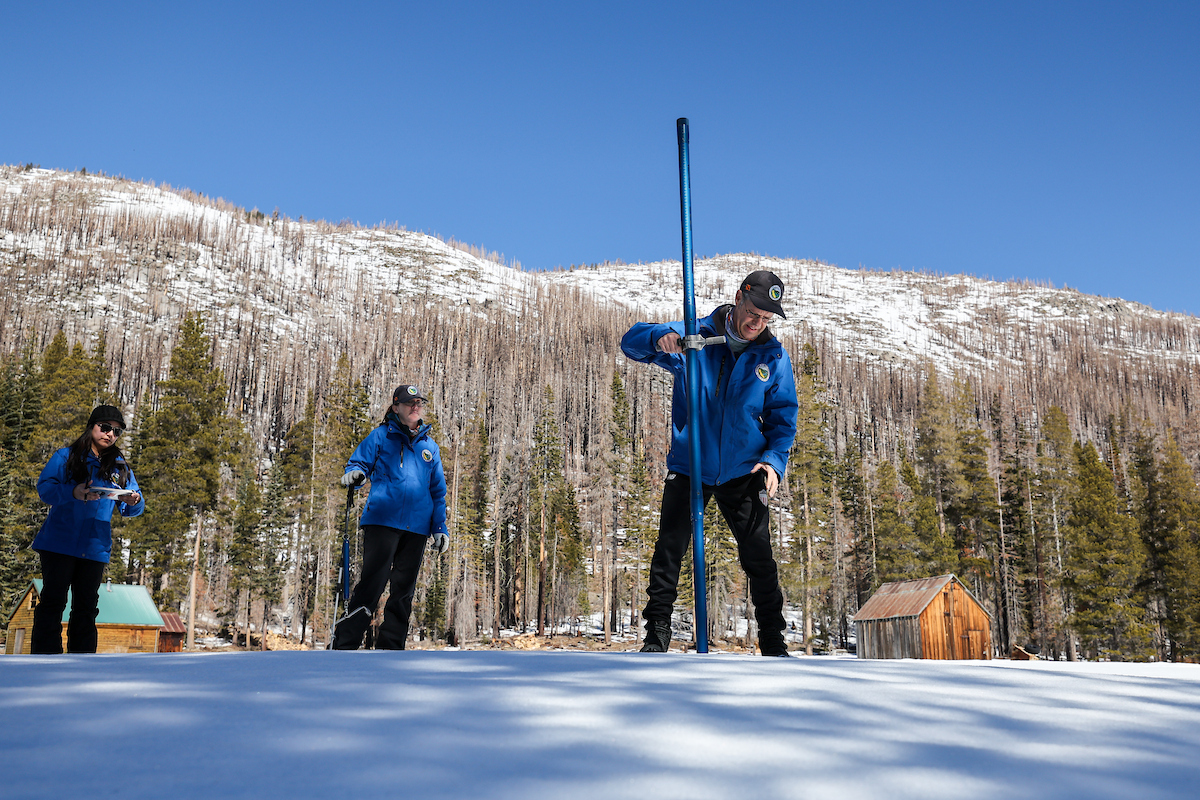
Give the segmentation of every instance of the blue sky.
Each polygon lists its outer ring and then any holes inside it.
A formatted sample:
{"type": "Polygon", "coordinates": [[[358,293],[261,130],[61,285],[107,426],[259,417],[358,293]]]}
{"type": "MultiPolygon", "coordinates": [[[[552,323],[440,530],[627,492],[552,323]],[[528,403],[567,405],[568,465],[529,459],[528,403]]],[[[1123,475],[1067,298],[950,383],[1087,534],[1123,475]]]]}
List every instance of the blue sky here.
{"type": "Polygon", "coordinates": [[[1200,314],[1200,3],[1141,2],[941,3],[607,3],[8,3],[4,13],[6,36],[0,51],[0,162],[97,171],[163,182],[293,217],[397,223],[488,247],[535,269],[620,259],[631,262],[680,257],[676,117],[690,118],[695,252],[702,255],[747,251],[879,269],[903,268],[1039,281],[1200,314]]]}

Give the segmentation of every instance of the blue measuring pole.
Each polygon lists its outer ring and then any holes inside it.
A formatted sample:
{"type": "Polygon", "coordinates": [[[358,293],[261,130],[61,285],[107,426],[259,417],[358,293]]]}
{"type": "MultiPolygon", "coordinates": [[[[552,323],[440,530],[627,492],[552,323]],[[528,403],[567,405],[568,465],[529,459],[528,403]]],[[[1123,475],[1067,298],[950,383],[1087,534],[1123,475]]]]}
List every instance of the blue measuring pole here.
{"type": "Polygon", "coordinates": [[[354,485],[348,488],[343,534],[342,549],[341,590],[341,598],[344,604],[350,599],[350,544],[349,540],[350,532],[350,521],[353,502],[354,485]]]}
{"type": "Polygon", "coordinates": [[[681,118],[676,121],[679,156],[684,293],[684,319],[685,337],[686,395],[688,414],[688,433],[691,470],[690,474],[695,602],[695,625],[697,653],[708,653],[704,531],[703,520],[704,511],[701,451],[698,425],[700,376],[699,351],[703,345],[695,346],[698,330],[694,293],[689,159],[689,124],[687,118],[681,118]]]}

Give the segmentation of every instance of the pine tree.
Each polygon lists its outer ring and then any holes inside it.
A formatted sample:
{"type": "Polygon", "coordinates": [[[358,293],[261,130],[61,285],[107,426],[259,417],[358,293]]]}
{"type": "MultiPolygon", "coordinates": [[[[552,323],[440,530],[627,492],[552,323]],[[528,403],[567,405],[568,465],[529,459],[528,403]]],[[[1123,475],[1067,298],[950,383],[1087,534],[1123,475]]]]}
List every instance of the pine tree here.
{"type": "Polygon", "coordinates": [[[274,464],[267,475],[266,493],[259,492],[260,509],[254,544],[253,557],[254,569],[251,575],[250,587],[254,595],[262,604],[262,614],[260,630],[262,638],[262,649],[266,649],[266,634],[270,606],[281,599],[289,564],[287,547],[292,518],[287,509],[284,481],[280,465],[274,464]]]}
{"type": "Polygon", "coordinates": [[[1161,465],[1155,457],[1152,435],[1144,432],[1135,439],[1133,450],[1133,472],[1143,497],[1139,511],[1141,538],[1148,554],[1144,584],[1147,588],[1150,611],[1160,632],[1159,658],[1175,661],[1196,654],[1200,641],[1200,560],[1197,553],[1200,533],[1200,497],[1194,475],[1182,455],[1173,437],[1167,436],[1161,465]]]}
{"type": "Polygon", "coordinates": [[[322,478],[340,479],[345,464],[357,446],[374,427],[369,412],[369,396],[361,381],[353,378],[348,358],[343,354],[338,361],[324,406],[327,411],[324,444],[319,453],[326,456],[322,471],[322,478]]]}
{"type": "Polygon", "coordinates": [[[39,568],[38,557],[29,547],[45,516],[45,506],[37,497],[34,484],[42,465],[35,466],[26,460],[27,442],[40,418],[41,398],[41,369],[30,347],[19,361],[16,357],[6,357],[0,364],[0,609],[7,613],[39,568]]]}
{"type": "Polygon", "coordinates": [[[1075,476],[1076,461],[1072,436],[1065,413],[1056,405],[1047,409],[1042,426],[1042,438],[1039,444],[1036,473],[1037,499],[1037,518],[1048,532],[1052,540],[1051,552],[1047,560],[1047,582],[1056,589],[1051,599],[1057,601],[1047,609],[1047,621],[1051,634],[1057,642],[1056,650],[1072,661],[1076,659],[1076,637],[1068,627],[1068,621],[1074,610],[1069,588],[1065,580],[1065,566],[1069,544],[1062,531],[1069,511],[1070,499],[1078,491],[1075,476]]]}
{"type": "Polygon", "coordinates": [[[576,489],[561,476],[551,497],[552,533],[552,544],[550,622],[556,626],[560,620],[572,617],[576,619],[589,609],[586,592],[587,587],[584,558],[585,546],[576,489]]]}
{"type": "Polygon", "coordinates": [[[205,332],[205,321],[197,314],[188,314],[182,322],[179,337],[172,351],[169,378],[158,383],[159,395],[155,403],[142,402],[143,416],[131,459],[148,504],[145,514],[129,521],[131,567],[142,574],[161,607],[179,607],[187,590],[189,569],[194,555],[193,539],[202,543],[205,517],[215,509],[221,482],[221,466],[232,459],[240,432],[225,412],[225,389],[222,373],[213,366],[211,340],[205,332]]]}
{"type": "Polygon", "coordinates": [[[237,485],[231,535],[226,551],[230,571],[229,588],[234,600],[234,625],[237,625],[238,610],[241,606],[241,597],[245,592],[247,614],[246,643],[249,648],[250,634],[250,608],[256,572],[260,569],[258,543],[263,522],[262,499],[257,476],[254,467],[246,464],[237,485]]]}
{"type": "Polygon", "coordinates": [[[632,556],[632,579],[629,583],[630,595],[630,628],[637,628],[642,597],[648,584],[650,553],[658,529],[657,516],[659,509],[655,506],[652,496],[644,449],[644,445],[638,440],[631,459],[629,486],[629,494],[626,502],[625,549],[627,556],[632,556]]]}
{"type": "Polygon", "coordinates": [[[530,478],[530,516],[534,521],[538,551],[537,560],[538,568],[537,604],[538,636],[544,635],[549,603],[547,580],[548,557],[553,557],[552,543],[554,510],[551,504],[556,490],[563,481],[562,470],[562,447],[552,386],[545,386],[543,393],[543,409],[535,428],[532,454],[533,466],[530,478]]]}
{"type": "MultiPolygon", "coordinates": [[[[289,428],[283,439],[278,478],[282,494],[279,525],[289,540],[287,549],[296,553],[296,559],[289,567],[294,578],[291,584],[301,616],[301,636],[306,635],[310,616],[318,607],[317,595],[326,603],[340,578],[340,542],[346,522],[346,492],[339,487],[346,463],[357,446],[375,426],[370,416],[369,396],[361,381],[354,376],[348,356],[341,354],[323,400],[319,405],[314,394],[307,395],[304,416],[289,428]],[[333,553],[326,563],[330,586],[312,580],[318,572],[323,553],[333,553]],[[324,412],[318,415],[318,404],[324,412]]],[[[361,538],[351,532],[351,584],[355,581],[361,557],[360,548],[361,538]]],[[[352,503],[361,503],[364,492],[354,492],[352,503]]],[[[358,519],[352,508],[351,519],[358,519]]]]}
{"type": "Polygon", "coordinates": [[[952,573],[957,569],[958,559],[951,536],[941,530],[933,497],[924,492],[924,488],[911,462],[905,460],[901,462],[900,478],[906,490],[906,498],[902,504],[902,515],[912,530],[917,542],[916,549],[918,561],[917,571],[924,576],[934,576],[952,573]]]}
{"type": "Polygon", "coordinates": [[[829,490],[825,466],[832,461],[824,440],[824,416],[828,409],[819,399],[823,388],[818,378],[819,363],[815,349],[810,342],[804,344],[800,361],[801,368],[796,378],[798,405],[797,432],[789,458],[788,476],[793,515],[799,522],[799,535],[792,539],[793,551],[789,560],[780,566],[780,578],[786,593],[803,598],[803,624],[806,653],[812,655],[817,596],[828,591],[830,584],[829,561],[820,555],[825,548],[825,535],[821,524],[828,516],[829,490]]]}
{"type": "Polygon", "coordinates": [[[0,391],[4,405],[0,410],[0,423],[4,426],[0,432],[0,450],[6,463],[16,464],[23,453],[29,449],[28,440],[41,420],[44,381],[42,368],[32,347],[27,347],[19,360],[14,356],[6,357],[3,361],[0,391]]]}
{"type": "Polygon", "coordinates": [[[333,565],[334,536],[329,532],[322,536],[319,529],[322,503],[318,503],[318,494],[323,499],[329,486],[315,478],[321,452],[316,416],[317,412],[314,392],[309,392],[306,399],[303,416],[288,428],[281,443],[278,461],[285,499],[285,506],[292,520],[297,520],[294,548],[296,553],[295,570],[296,604],[299,612],[301,640],[307,639],[311,625],[314,638],[320,635],[314,615],[319,615],[326,622],[324,611],[336,590],[337,570],[333,565]]]}
{"type": "Polygon", "coordinates": [[[1009,652],[1012,633],[1009,568],[1011,553],[1006,537],[1002,537],[999,510],[998,485],[989,468],[990,440],[980,424],[978,407],[969,384],[961,379],[956,381],[953,414],[956,436],[958,487],[953,504],[947,508],[947,517],[956,523],[956,545],[960,552],[959,573],[983,602],[992,608],[993,639],[1002,652],[1009,652]]]}
{"type": "Polygon", "coordinates": [[[455,506],[454,534],[449,561],[454,565],[447,605],[451,625],[459,642],[475,636],[481,624],[479,613],[480,587],[484,580],[487,551],[486,545],[489,497],[489,440],[485,413],[487,398],[480,398],[466,437],[457,453],[455,472],[458,496],[455,506]]]}
{"type": "Polygon", "coordinates": [[[60,330],[43,355],[41,374],[42,397],[37,425],[26,439],[26,462],[31,469],[40,470],[56,450],[66,446],[83,432],[94,405],[97,393],[94,361],[78,342],[69,350],[65,336],[60,330]]]}
{"type": "Polygon", "coordinates": [[[846,612],[851,616],[866,600],[870,590],[873,571],[875,567],[875,544],[873,532],[873,521],[874,511],[871,498],[867,488],[866,465],[863,458],[864,444],[859,437],[858,447],[848,449],[846,456],[837,466],[836,482],[839,489],[840,508],[845,521],[848,538],[843,547],[834,551],[834,557],[840,559],[846,554],[850,559],[848,573],[844,567],[839,571],[849,580],[846,612]]]}
{"type": "Polygon", "coordinates": [[[1077,605],[1071,623],[1083,640],[1085,649],[1099,657],[1113,660],[1146,659],[1151,653],[1150,630],[1144,619],[1144,599],[1137,586],[1144,562],[1144,550],[1138,536],[1135,520],[1123,513],[1111,470],[1101,461],[1093,444],[1076,447],[1079,481],[1079,489],[1072,501],[1067,527],[1070,544],[1066,581],[1077,605]]]}
{"type": "Polygon", "coordinates": [[[318,427],[316,400],[313,392],[308,392],[303,416],[288,429],[284,437],[280,454],[281,466],[286,485],[294,500],[301,508],[310,505],[309,500],[310,491],[313,487],[313,480],[320,439],[318,427]]]}
{"type": "Polygon", "coordinates": [[[499,518],[497,528],[501,538],[501,625],[519,629],[523,632],[528,621],[529,558],[528,504],[531,494],[528,487],[529,472],[515,455],[510,453],[505,460],[497,490],[499,495],[499,518]]]}
{"type": "Polygon", "coordinates": [[[1168,436],[1162,465],[1159,515],[1170,558],[1164,566],[1164,584],[1166,604],[1166,629],[1170,643],[1169,657],[1175,662],[1185,657],[1193,659],[1200,655],[1200,498],[1195,477],[1173,437],[1168,436]]]}
{"type": "Polygon", "coordinates": [[[602,616],[606,642],[610,641],[612,632],[617,629],[619,600],[617,564],[620,559],[620,541],[618,532],[625,528],[626,545],[630,542],[629,529],[633,515],[630,508],[633,452],[632,447],[630,408],[624,385],[619,373],[614,370],[610,388],[610,416],[608,428],[610,444],[604,459],[604,475],[609,493],[610,517],[609,531],[601,531],[601,564],[598,572],[602,585],[602,616]]]}
{"type": "Polygon", "coordinates": [[[446,563],[445,559],[433,559],[431,565],[432,579],[425,594],[425,599],[421,611],[420,618],[428,636],[433,639],[440,639],[447,635],[446,596],[447,592],[446,563]]]}
{"type": "Polygon", "coordinates": [[[876,548],[876,565],[872,590],[884,583],[930,576],[924,572],[926,557],[913,527],[904,521],[904,491],[891,461],[883,461],[876,470],[876,483],[874,495],[875,518],[874,525],[876,548]]]}
{"type": "MultiPolygon", "coordinates": [[[[924,472],[930,494],[934,500],[941,534],[955,535],[953,522],[947,522],[947,508],[953,504],[966,492],[959,449],[959,440],[954,419],[954,408],[940,391],[936,369],[930,363],[925,370],[927,374],[921,406],[922,411],[916,425],[917,444],[916,449],[918,461],[924,472]]],[[[966,543],[957,539],[955,543],[961,549],[966,543]]]]}

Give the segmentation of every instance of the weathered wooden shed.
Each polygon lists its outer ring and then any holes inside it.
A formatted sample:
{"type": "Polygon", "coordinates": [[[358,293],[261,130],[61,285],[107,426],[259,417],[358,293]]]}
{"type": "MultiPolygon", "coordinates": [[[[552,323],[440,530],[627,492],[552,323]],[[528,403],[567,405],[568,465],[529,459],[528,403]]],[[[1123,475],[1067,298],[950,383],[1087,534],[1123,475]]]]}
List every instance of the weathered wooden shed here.
{"type": "Polygon", "coordinates": [[[883,584],[853,618],[857,636],[857,654],[859,658],[991,659],[990,616],[968,589],[953,574],[934,577],[883,584]]]}
{"type": "MultiPolygon", "coordinates": [[[[165,624],[146,587],[137,585],[102,584],[100,588],[97,621],[98,640],[97,653],[157,652],[159,631],[165,624]]],[[[33,611],[39,600],[42,584],[42,579],[34,579],[9,616],[5,654],[29,654],[31,650],[31,637],[33,625],[33,611]]],[[[62,634],[64,653],[66,649],[66,634],[70,611],[70,592],[62,618],[62,634]]]]}
{"type": "Polygon", "coordinates": [[[164,622],[164,626],[159,635],[158,652],[182,652],[187,629],[178,614],[170,612],[160,612],[164,622]]]}

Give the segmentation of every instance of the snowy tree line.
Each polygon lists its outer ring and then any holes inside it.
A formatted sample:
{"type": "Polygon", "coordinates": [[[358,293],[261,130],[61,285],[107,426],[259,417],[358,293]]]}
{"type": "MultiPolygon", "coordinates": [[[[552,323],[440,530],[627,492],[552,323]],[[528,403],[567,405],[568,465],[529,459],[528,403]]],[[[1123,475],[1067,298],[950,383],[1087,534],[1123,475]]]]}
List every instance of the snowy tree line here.
{"type": "MultiPolygon", "coordinates": [[[[806,645],[820,649],[846,645],[849,618],[882,582],[952,572],[959,574],[991,611],[999,650],[1019,645],[1066,657],[1174,659],[1197,656],[1200,615],[1200,503],[1195,474],[1172,433],[1157,431],[1129,409],[1093,441],[1076,437],[1062,408],[1018,409],[961,377],[949,381],[927,369],[909,429],[886,438],[911,443],[888,454],[877,447],[869,425],[854,424],[833,404],[814,345],[796,347],[802,413],[787,481],[776,503],[777,548],[789,600],[800,614],[806,645]],[[841,425],[850,433],[840,449],[833,431],[841,425]]],[[[514,362],[472,399],[439,384],[431,417],[445,457],[453,544],[446,558],[428,558],[415,613],[414,636],[460,642],[489,640],[497,629],[576,632],[584,615],[599,610],[607,633],[635,623],[656,524],[657,496],[667,445],[668,382],[654,370],[612,358],[624,320],[595,325],[582,339],[606,340],[596,364],[565,365],[555,381],[528,382],[521,355],[537,346],[533,340],[505,347],[465,317],[432,326],[457,347],[481,348],[472,359],[458,353],[459,371],[486,372],[505,354],[514,362]]],[[[229,380],[213,363],[215,346],[200,315],[188,314],[171,351],[169,375],[141,399],[125,449],[150,500],[145,516],[116,524],[112,579],[147,584],[163,607],[184,611],[193,582],[202,609],[235,627],[284,625],[293,638],[321,641],[331,620],[346,494],[337,483],[347,456],[382,411],[346,357],[339,358],[327,384],[309,387],[301,414],[272,423],[270,438],[256,441],[246,415],[229,406],[229,380]]],[[[58,332],[40,354],[32,347],[5,356],[0,386],[5,425],[0,473],[3,600],[9,605],[37,568],[28,545],[44,512],[32,484],[50,452],[76,436],[96,402],[115,402],[103,337],[91,350],[58,332]]],[[[710,636],[717,642],[734,638],[738,618],[753,618],[729,535],[715,512],[709,519],[710,636]]],[[[688,574],[680,598],[691,597],[688,574]]]]}

